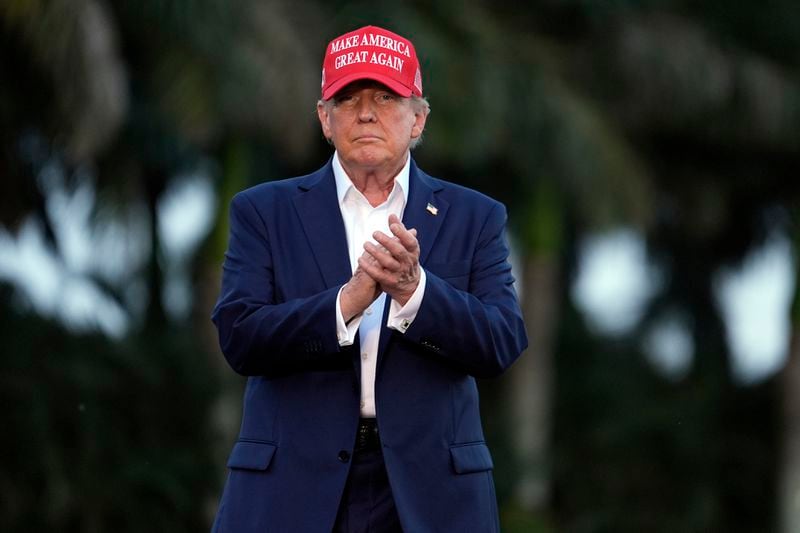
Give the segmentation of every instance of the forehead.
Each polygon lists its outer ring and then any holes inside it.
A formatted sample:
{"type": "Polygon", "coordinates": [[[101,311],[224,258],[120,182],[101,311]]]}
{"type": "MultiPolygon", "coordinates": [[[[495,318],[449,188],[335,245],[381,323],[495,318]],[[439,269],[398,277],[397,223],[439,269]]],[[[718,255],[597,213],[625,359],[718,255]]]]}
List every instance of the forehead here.
{"type": "Polygon", "coordinates": [[[387,86],[374,80],[368,79],[361,79],[363,80],[358,80],[346,85],[335,94],[334,97],[347,93],[351,93],[366,89],[370,89],[386,91],[395,94],[397,94],[387,86]]]}

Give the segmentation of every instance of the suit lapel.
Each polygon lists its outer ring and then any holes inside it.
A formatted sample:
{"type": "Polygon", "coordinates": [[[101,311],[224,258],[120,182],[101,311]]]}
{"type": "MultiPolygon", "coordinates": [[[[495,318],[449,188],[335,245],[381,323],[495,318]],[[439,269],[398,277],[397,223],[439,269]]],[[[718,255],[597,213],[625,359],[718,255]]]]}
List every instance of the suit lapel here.
{"type": "Polygon", "coordinates": [[[443,187],[434,181],[418,168],[412,158],[410,173],[408,201],[404,211],[403,222],[408,229],[416,228],[420,249],[419,263],[423,266],[432,247],[441,226],[446,217],[449,205],[444,199],[437,199],[435,193],[443,187]]]}
{"type": "MultiPolygon", "coordinates": [[[[335,181],[330,161],[326,166],[302,180],[298,186],[300,193],[292,199],[320,272],[328,288],[346,283],[352,275],[346,234],[337,198],[335,181]]],[[[416,228],[420,249],[420,265],[424,264],[448,211],[449,204],[442,199],[437,199],[436,194],[442,187],[418,168],[412,158],[410,171],[408,199],[404,211],[403,222],[407,228],[416,228]]],[[[392,332],[385,327],[390,301],[388,298],[384,311],[378,351],[378,370],[392,332]]],[[[354,355],[354,366],[360,375],[359,359],[354,355]]]]}
{"type": "Polygon", "coordinates": [[[319,270],[328,288],[346,283],[352,274],[345,230],[337,198],[336,188],[330,161],[325,167],[301,181],[299,188],[301,192],[293,198],[294,204],[319,270]]]}

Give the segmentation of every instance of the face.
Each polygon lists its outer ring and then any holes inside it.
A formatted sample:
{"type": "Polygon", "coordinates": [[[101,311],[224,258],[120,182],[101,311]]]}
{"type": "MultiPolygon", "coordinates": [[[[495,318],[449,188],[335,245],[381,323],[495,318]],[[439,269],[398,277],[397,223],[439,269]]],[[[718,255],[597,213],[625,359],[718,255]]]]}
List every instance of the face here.
{"type": "Polygon", "coordinates": [[[347,170],[384,170],[395,173],[404,163],[411,142],[422,134],[427,114],[421,107],[417,110],[411,99],[401,97],[379,83],[365,80],[348,85],[341,90],[329,101],[318,105],[318,114],[324,135],[331,140],[338,152],[340,159],[347,170]]]}

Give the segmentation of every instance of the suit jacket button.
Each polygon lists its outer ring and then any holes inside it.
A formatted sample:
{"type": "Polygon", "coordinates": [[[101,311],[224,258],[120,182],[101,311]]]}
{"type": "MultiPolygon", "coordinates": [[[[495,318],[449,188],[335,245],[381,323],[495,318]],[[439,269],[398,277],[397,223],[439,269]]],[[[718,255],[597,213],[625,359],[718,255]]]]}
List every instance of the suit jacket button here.
{"type": "Polygon", "coordinates": [[[350,459],[350,455],[347,451],[343,450],[338,453],[338,460],[343,463],[347,463],[350,459]]]}

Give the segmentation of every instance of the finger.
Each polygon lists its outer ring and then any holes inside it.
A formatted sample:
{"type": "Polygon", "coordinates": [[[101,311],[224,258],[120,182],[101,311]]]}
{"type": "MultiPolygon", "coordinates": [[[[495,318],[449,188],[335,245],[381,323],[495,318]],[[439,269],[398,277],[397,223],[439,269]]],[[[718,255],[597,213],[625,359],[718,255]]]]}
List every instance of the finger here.
{"type": "Polygon", "coordinates": [[[370,277],[374,279],[374,274],[382,269],[374,258],[368,254],[364,253],[357,260],[358,268],[365,274],[370,277]]]}
{"type": "MultiPolygon", "coordinates": [[[[394,257],[386,248],[377,246],[370,242],[364,242],[364,251],[369,254],[371,258],[379,263],[385,269],[396,271],[400,269],[401,265],[397,258],[394,257]]],[[[396,242],[394,244],[400,246],[396,242]]]]}
{"type": "Polygon", "coordinates": [[[398,239],[405,249],[412,252],[416,250],[418,246],[418,242],[416,238],[416,231],[413,233],[405,227],[400,221],[394,223],[390,223],[389,228],[393,235],[398,239]]]}
{"type": "Polygon", "coordinates": [[[361,256],[367,264],[374,266],[376,268],[383,268],[378,258],[381,256],[390,256],[384,251],[379,249],[379,247],[372,245],[372,251],[368,250],[365,247],[361,256]]]}
{"type": "Polygon", "coordinates": [[[351,279],[351,283],[364,284],[375,284],[375,282],[363,268],[359,265],[353,275],[351,279]]]}
{"type": "Polygon", "coordinates": [[[373,232],[373,238],[387,251],[385,252],[398,258],[399,258],[408,252],[397,237],[391,237],[380,231],[373,232]]]}
{"type": "Polygon", "coordinates": [[[358,258],[357,263],[364,273],[374,280],[379,285],[380,285],[388,281],[390,277],[382,267],[377,262],[373,262],[365,255],[363,255],[358,258]]]}
{"type": "MultiPolygon", "coordinates": [[[[363,245],[364,253],[367,253],[377,261],[382,256],[388,257],[392,257],[392,252],[380,243],[374,243],[370,241],[366,241],[363,245]]],[[[399,243],[394,243],[395,248],[399,246],[399,243]]],[[[393,244],[389,241],[390,246],[393,244]]]]}
{"type": "Polygon", "coordinates": [[[395,215],[393,214],[389,216],[388,223],[388,227],[392,233],[396,236],[401,232],[406,232],[407,230],[405,226],[401,220],[395,215]]]}

